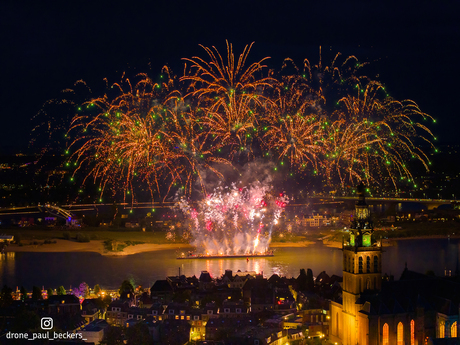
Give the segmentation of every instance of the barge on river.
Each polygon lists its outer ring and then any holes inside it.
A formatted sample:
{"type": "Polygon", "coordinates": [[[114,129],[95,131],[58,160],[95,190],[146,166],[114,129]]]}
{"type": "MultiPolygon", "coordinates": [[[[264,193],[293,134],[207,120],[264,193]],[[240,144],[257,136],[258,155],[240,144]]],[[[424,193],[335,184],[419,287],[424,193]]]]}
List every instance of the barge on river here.
{"type": "Polygon", "coordinates": [[[179,259],[207,259],[238,258],[244,258],[248,259],[251,258],[268,257],[272,257],[274,256],[273,252],[264,252],[266,253],[250,254],[233,254],[229,255],[225,254],[220,255],[218,254],[211,255],[205,254],[195,254],[189,253],[186,255],[184,254],[176,258],[179,259]]]}

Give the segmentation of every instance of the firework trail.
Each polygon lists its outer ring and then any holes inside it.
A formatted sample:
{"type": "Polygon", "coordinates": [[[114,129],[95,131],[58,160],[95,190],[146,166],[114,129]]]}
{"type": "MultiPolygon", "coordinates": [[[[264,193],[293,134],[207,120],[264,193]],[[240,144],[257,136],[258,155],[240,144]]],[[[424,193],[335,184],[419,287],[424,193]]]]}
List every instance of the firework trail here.
{"type": "MultiPolygon", "coordinates": [[[[169,196],[179,188],[188,196],[198,193],[208,195],[206,180],[211,174],[219,179],[225,178],[221,168],[227,166],[237,167],[262,156],[281,165],[288,163],[290,173],[320,177],[325,186],[339,190],[363,180],[368,184],[393,185],[396,190],[403,183],[414,183],[409,161],[420,162],[428,170],[430,161],[421,144],[434,148],[432,144],[433,136],[428,127],[420,121],[434,120],[420,110],[415,102],[409,100],[399,101],[390,97],[382,84],[359,73],[364,65],[353,55],[342,60],[339,52],[329,64],[324,64],[321,57],[316,65],[305,59],[300,69],[291,59],[286,59],[279,73],[266,69],[266,58],[254,63],[247,63],[252,44],[245,47],[241,55],[235,57],[232,45],[227,42],[227,52],[223,57],[215,47],[203,47],[207,57],[185,58],[184,76],[178,78],[167,67],[162,70],[160,81],[155,82],[145,74],[138,74],[139,81],[133,84],[123,76],[121,82],[107,86],[108,92],[103,96],[78,104],[75,94],[67,90],[71,100],[50,102],[77,108],[65,134],[60,136],[68,140],[66,166],[75,168],[72,178],[78,174],[84,175],[83,184],[92,180],[99,188],[101,195],[108,188],[114,195],[122,191],[124,200],[129,193],[133,202],[138,187],[149,190],[152,199],[157,195],[169,196]]],[[[53,128],[52,121],[44,121],[43,127],[53,128]]],[[[238,222],[246,218],[243,214],[238,216],[238,222]]]]}

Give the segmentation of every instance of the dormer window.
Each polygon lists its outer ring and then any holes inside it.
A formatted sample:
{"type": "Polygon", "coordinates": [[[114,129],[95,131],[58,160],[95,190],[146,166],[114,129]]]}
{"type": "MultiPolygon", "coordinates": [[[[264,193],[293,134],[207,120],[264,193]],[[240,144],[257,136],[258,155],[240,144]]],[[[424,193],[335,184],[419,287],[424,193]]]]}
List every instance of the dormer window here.
{"type": "Polygon", "coordinates": [[[207,310],[207,314],[213,314],[213,310],[207,310]]]}
{"type": "Polygon", "coordinates": [[[229,313],[230,312],[230,308],[224,308],[224,313],[229,313]]]}
{"type": "MultiPolygon", "coordinates": [[[[194,315],[194,319],[193,317],[194,320],[199,320],[199,316],[198,315],[194,315]]],[[[208,313],[209,315],[209,310],[208,313]]]]}
{"type": "Polygon", "coordinates": [[[152,313],[152,315],[157,315],[158,313],[158,311],[157,310],[153,310],[152,313]]]}
{"type": "Polygon", "coordinates": [[[236,313],[241,313],[241,308],[236,308],[236,313]]]}
{"type": "Polygon", "coordinates": [[[169,312],[169,314],[174,314],[174,310],[170,309],[169,312]]]}

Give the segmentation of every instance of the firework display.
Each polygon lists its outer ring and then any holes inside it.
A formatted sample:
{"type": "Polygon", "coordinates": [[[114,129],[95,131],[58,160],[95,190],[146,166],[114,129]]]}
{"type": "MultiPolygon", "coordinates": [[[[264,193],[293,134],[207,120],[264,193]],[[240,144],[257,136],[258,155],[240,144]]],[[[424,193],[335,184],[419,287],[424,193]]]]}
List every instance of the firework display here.
{"type": "Polygon", "coordinates": [[[217,187],[214,192],[208,195],[196,205],[190,204],[184,196],[175,204],[184,214],[193,237],[191,244],[197,248],[197,252],[209,255],[222,255],[263,254],[267,253],[273,228],[278,222],[280,215],[289,200],[283,193],[276,197],[270,194],[271,186],[260,182],[254,182],[247,186],[239,188],[234,184],[229,187],[217,187]]]}
{"type": "MultiPolygon", "coordinates": [[[[138,186],[143,185],[153,195],[171,195],[181,188],[189,197],[195,191],[208,196],[206,180],[211,178],[222,179],[225,166],[235,169],[259,157],[273,161],[279,166],[287,166],[291,175],[318,176],[325,185],[340,189],[364,179],[366,184],[383,184],[397,188],[400,181],[416,186],[408,163],[412,160],[420,162],[427,170],[430,163],[427,154],[422,148],[433,147],[433,137],[428,127],[420,121],[434,119],[420,110],[416,103],[410,100],[398,101],[390,97],[381,83],[359,73],[364,64],[352,55],[339,64],[340,57],[338,53],[329,65],[324,65],[320,57],[319,63],[313,66],[307,59],[299,69],[290,58],[285,60],[279,72],[269,70],[264,64],[267,58],[251,64],[247,62],[252,45],[247,46],[239,57],[235,58],[232,45],[227,42],[227,54],[223,57],[215,47],[203,47],[208,58],[194,57],[186,59],[183,77],[177,77],[167,68],[163,68],[160,81],[155,82],[145,74],[140,74],[135,84],[123,76],[122,82],[110,86],[104,96],[91,99],[78,106],[68,131],[68,165],[76,167],[74,174],[82,174],[98,185],[101,194],[110,186],[113,193],[117,190],[126,195],[135,193],[138,186]]],[[[248,242],[228,238],[228,241],[237,242],[247,249],[248,242]]]]}

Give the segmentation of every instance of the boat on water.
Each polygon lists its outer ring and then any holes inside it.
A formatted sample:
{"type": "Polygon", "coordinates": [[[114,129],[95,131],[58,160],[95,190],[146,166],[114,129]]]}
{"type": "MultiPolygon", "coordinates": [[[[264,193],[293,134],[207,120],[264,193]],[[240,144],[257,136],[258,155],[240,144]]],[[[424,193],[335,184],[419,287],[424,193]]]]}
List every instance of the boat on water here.
{"type": "Polygon", "coordinates": [[[211,255],[207,254],[199,254],[187,253],[189,254],[182,253],[182,255],[176,258],[179,259],[212,259],[233,258],[243,258],[250,259],[248,258],[269,257],[273,257],[275,253],[271,252],[265,252],[265,253],[243,254],[231,254],[229,255],[225,254],[219,255],[221,254],[215,254],[211,255]]]}

